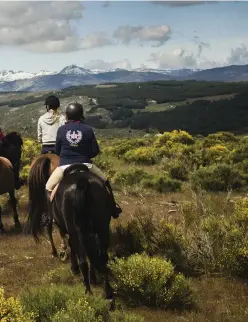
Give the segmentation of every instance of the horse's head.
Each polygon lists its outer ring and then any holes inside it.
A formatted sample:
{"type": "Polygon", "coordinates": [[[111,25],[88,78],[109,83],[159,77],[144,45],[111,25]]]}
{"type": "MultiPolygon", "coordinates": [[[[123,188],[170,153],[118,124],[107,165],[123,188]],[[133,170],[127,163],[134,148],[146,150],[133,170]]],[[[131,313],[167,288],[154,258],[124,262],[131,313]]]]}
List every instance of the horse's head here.
{"type": "Polygon", "coordinates": [[[17,132],[11,132],[9,133],[5,136],[4,141],[3,143],[6,148],[11,145],[15,146],[17,148],[21,148],[23,144],[23,141],[20,134],[17,132]]]}
{"type": "Polygon", "coordinates": [[[8,133],[4,138],[0,148],[0,152],[1,156],[3,156],[9,159],[10,160],[16,160],[16,159],[21,157],[23,142],[23,141],[20,134],[16,132],[10,132],[12,133],[8,133]]]}

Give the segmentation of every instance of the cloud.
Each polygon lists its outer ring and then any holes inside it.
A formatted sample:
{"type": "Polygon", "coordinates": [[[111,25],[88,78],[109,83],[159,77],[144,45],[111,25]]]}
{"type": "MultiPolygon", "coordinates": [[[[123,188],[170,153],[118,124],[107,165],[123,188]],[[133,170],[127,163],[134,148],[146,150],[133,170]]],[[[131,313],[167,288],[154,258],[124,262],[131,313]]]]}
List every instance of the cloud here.
{"type": "Polygon", "coordinates": [[[76,21],[82,18],[83,12],[83,6],[81,2],[77,1],[65,1],[27,2],[26,1],[14,2],[0,1],[0,46],[21,46],[25,49],[35,52],[45,52],[72,51],[80,49],[81,43],[80,38],[73,29],[71,25],[71,21],[76,21]]]}
{"type": "Polygon", "coordinates": [[[102,60],[92,60],[85,64],[84,67],[88,69],[108,70],[113,69],[119,68],[122,69],[131,70],[132,68],[131,63],[126,59],[123,60],[111,62],[107,62],[102,60]]]}
{"type": "Polygon", "coordinates": [[[84,37],[86,38],[82,39],[82,48],[84,49],[88,49],[97,48],[113,44],[111,40],[109,39],[107,34],[104,32],[94,32],[84,37]]]}
{"type": "Polygon", "coordinates": [[[248,51],[247,47],[243,44],[239,47],[231,49],[230,55],[227,59],[227,63],[230,65],[241,64],[239,65],[248,64],[248,51]]]}
{"type": "Polygon", "coordinates": [[[170,68],[174,69],[191,68],[196,68],[197,64],[197,59],[196,55],[192,52],[191,51],[187,51],[184,49],[177,49],[172,52],[168,52],[152,53],[150,59],[150,61],[154,62],[157,66],[157,68],[163,69],[170,68]]]}
{"type": "Polygon", "coordinates": [[[119,40],[120,43],[128,45],[129,44],[134,41],[138,41],[141,45],[142,44],[149,42],[154,42],[156,43],[156,47],[162,46],[165,42],[169,40],[171,36],[171,29],[169,26],[165,25],[160,25],[158,26],[121,26],[116,29],[113,34],[113,37],[118,40],[119,40]]]}

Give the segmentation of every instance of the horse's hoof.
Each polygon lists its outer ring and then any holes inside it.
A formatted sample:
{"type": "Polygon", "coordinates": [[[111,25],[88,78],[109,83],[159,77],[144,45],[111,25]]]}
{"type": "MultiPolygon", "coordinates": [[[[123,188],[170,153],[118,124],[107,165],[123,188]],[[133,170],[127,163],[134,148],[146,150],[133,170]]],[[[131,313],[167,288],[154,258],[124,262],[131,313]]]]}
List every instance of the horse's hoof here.
{"type": "Polygon", "coordinates": [[[80,269],[78,268],[71,268],[71,272],[73,276],[77,276],[80,275],[80,269]]]}
{"type": "Polygon", "coordinates": [[[85,292],[86,295],[93,295],[93,293],[91,289],[86,289],[85,292]]]}
{"type": "Polygon", "coordinates": [[[110,304],[109,310],[111,311],[115,311],[116,307],[116,304],[115,299],[108,299],[110,304]]]}
{"type": "Polygon", "coordinates": [[[52,254],[52,257],[57,258],[58,257],[58,253],[56,252],[52,252],[51,256],[52,254]]]}
{"type": "Polygon", "coordinates": [[[20,229],[21,229],[21,225],[19,221],[17,222],[15,222],[15,228],[20,229]]]}
{"type": "Polygon", "coordinates": [[[60,261],[64,262],[68,260],[68,255],[66,251],[59,251],[59,257],[60,261]]]}

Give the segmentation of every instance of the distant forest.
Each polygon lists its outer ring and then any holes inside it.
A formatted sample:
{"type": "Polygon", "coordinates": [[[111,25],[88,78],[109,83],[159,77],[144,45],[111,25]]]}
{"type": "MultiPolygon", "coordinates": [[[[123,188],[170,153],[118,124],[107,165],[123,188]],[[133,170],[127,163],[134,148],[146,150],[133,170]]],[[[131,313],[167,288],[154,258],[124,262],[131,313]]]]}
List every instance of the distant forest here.
{"type": "MultiPolygon", "coordinates": [[[[109,112],[113,123],[109,123],[100,116],[88,115],[86,122],[91,125],[97,128],[104,128],[117,127],[121,128],[128,127],[135,129],[145,130],[148,132],[152,129],[162,132],[177,129],[185,130],[193,134],[199,134],[206,135],[218,131],[227,131],[239,133],[248,132],[248,82],[242,82],[230,83],[197,81],[153,81],[155,82],[117,84],[115,88],[112,83],[110,87],[105,87],[91,85],[72,87],[61,90],[56,93],[62,98],[74,96],[86,96],[96,99],[98,104],[96,107],[92,101],[92,113],[99,109],[104,109],[109,112]],[[191,103],[187,102],[173,109],[159,112],[148,111],[144,111],[149,101],[153,100],[159,104],[173,102],[183,102],[190,98],[198,99],[191,103]],[[212,102],[204,98],[230,94],[234,94],[233,98],[225,98],[212,102]]],[[[1,105],[6,105],[13,107],[30,104],[40,101],[44,101],[45,97],[52,93],[50,93],[37,97],[30,94],[24,99],[1,102],[1,105]]]]}

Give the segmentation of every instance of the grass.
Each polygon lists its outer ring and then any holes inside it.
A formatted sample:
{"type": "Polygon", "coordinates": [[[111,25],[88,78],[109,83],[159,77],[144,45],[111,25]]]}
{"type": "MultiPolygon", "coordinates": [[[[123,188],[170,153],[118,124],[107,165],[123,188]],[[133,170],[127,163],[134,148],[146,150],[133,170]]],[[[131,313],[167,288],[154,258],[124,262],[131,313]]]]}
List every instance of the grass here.
{"type": "MultiPolygon", "coordinates": [[[[248,315],[247,309],[248,287],[245,283],[237,280],[228,279],[217,276],[213,277],[203,276],[200,278],[191,278],[192,285],[195,295],[197,306],[193,311],[185,311],[181,312],[156,309],[140,308],[131,309],[126,307],[125,311],[137,313],[145,318],[145,321],[156,322],[173,321],[194,321],[199,322],[204,321],[245,321],[248,315]]],[[[7,296],[16,296],[28,287],[33,287],[41,284],[41,280],[49,286],[49,282],[42,279],[43,276],[47,276],[48,272],[55,269],[69,270],[68,264],[62,264],[56,258],[52,258],[50,254],[50,246],[44,238],[41,244],[35,244],[32,238],[16,231],[13,227],[13,223],[9,208],[5,206],[3,217],[3,221],[7,231],[5,236],[1,236],[0,265],[0,276],[1,284],[4,288],[7,296]]],[[[151,208],[153,213],[162,217],[167,216],[168,219],[175,221],[179,214],[178,211],[170,213],[173,203],[180,203],[184,200],[190,200],[190,194],[184,193],[139,196],[129,195],[119,191],[117,198],[124,210],[124,216],[118,221],[123,224],[133,216],[139,210],[151,208]]],[[[20,214],[21,223],[25,224],[25,201],[26,191],[23,187],[17,196],[21,200],[20,209],[20,214]]],[[[62,281],[65,283],[72,283],[71,277],[67,282],[67,273],[62,281]]],[[[75,285],[81,282],[79,278],[73,278],[75,285]]],[[[217,207],[219,207],[220,200],[216,197],[217,207]]],[[[55,237],[57,245],[59,240],[56,232],[55,237]]],[[[118,223],[113,220],[112,225],[114,227],[118,223]]],[[[99,293],[98,289],[94,289],[96,293],[99,293]]]]}

